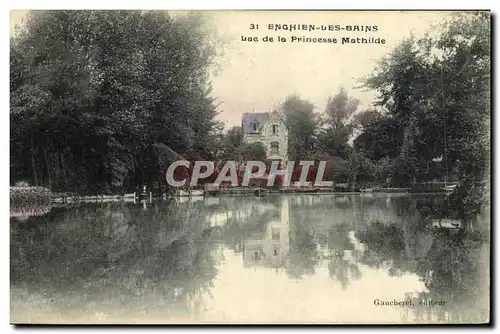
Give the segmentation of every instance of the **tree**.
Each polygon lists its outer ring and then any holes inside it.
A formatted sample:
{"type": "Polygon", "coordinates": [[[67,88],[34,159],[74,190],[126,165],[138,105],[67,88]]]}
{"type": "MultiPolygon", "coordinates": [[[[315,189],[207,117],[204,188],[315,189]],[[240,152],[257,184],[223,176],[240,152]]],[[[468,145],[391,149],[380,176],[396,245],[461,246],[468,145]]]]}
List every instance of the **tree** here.
{"type": "Polygon", "coordinates": [[[354,191],[360,187],[364,182],[372,181],[374,172],[374,168],[370,160],[365,157],[362,153],[357,152],[353,151],[350,155],[348,162],[348,169],[350,173],[351,179],[351,185],[354,191]]]}
{"type": "Polygon", "coordinates": [[[392,116],[382,115],[372,123],[364,125],[361,130],[362,132],[354,139],[353,144],[354,148],[357,150],[363,151],[368,158],[375,161],[385,158],[394,159],[400,152],[400,148],[401,144],[399,140],[398,131],[398,125],[392,116]]]}
{"type": "Polygon", "coordinates": [[[348,158],[350,150],[350,147],[348,143],[354,129],[354,125],[352,122],[352,117],[356,112],[359,104],[359,100],[348,96],[347,91],[342,87],[339,92],[328,100],[323,119],[322,130],[319,135],[319,144],[321,151],[327,153],[331,156],[338,156],[344,159],[348,158]]]}
{"type": "Polygon", "coordinates": [[[349,125],[351,118],[357,110],[359,104],[359,100],[353,97],[349,97],[347,91],[342,87],[338,93],[332,97],[328,98],[327,107],[326,105],[325,113],[327,118],[326,122],[334,131],[345,127],[349,125]]]}
{"type": "Polygon", "coordinates": [[[257,142],[255,143],[245,143],[239,147],[238,146],[237,152],[237,156],[244,161],[266,161],[267,155],[265,148],[261,142],[257,142]]]}
{"type": "Polygon", "coordinates": [[[124,190],[146,184],[164,182],[164,172],[168,166],[161,166],[157,148],[164,147],[190,157],[212,155],[211,146],[215,141],[217,105],[211,95],[209,77],[216,55],[217,42],[207,30],[203,16],[193,15],[171,17],[168,13],[159,11],[44,11],[31,13],[26,23],[11,44],[11,127],[12,183],[21,178],[31,178],[33,184],[46,186],[56,191],[99,192],[124,190]]]}
{"type": "Polygon", "coordinates": [[[222,135],[220,147],[220,152],[219,157],[222,161],[233,160],[237,159],[238,152],[238,148],[243,145],[243,133],[242,128],[238,126],[233,126],[235,127],[230,128],[226,133],[222,135]]]}
{"type": "Polygon", "coordinates": [[[362,130],[365,130],[370,128],[380,120],[383,116],[382,112],[372,108],[366,110],[353,115],[354,121],[354,126],[362,130]]]}
{"type": "Polygon", "coordinates": [[[314,105],[310,102],[301,98],[297,95],[289,95],[282,104],[280,108],[285,118],[286,123],[288,127],[288,148],[290,160],[311,159],[311,154],[316,148],[316,135],[319,122],[319,117],[314,111],[314,105]]]}
{"type": "Polygon", "coordinates": [[[438,28],[438,37],[410,38],[404,41],[389,55],[382,59],[372,75],[365,79],[365,86],[380,93],[376,104],[386,110],[386,114],[363,129],[363,133],[355,140],[355,148],[364,151],[369,158],[379,161],[388,158],[393,160],[394,176],[398,177],[397,184],[404,186],[419,180],[427,181],[438,177],[446,181],[460,180],[463,200],[467,203],[467,194],[471,188],[485,189],[481,183],[485,178],[488,168],[489,138],[490,22],[488,13],[462,13],[451,17],[438,28]],[[429,173],[429,163],[436,158],[442,159],[443,168],[435,173],[429,173]]]}

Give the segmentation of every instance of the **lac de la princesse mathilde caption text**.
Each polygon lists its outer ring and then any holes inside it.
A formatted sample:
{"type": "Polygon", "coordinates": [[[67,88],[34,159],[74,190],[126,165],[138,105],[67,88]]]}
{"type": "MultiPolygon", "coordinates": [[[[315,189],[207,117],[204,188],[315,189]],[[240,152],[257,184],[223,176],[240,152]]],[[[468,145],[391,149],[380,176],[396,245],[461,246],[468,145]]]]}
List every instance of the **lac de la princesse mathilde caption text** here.
{"type": "Polygon", "coordinates": [[[335,44],[386,44],[386,39],[372,34],[380,31],[379,26],[375,25],[354,25],[322,24],[318,25],[312,24],[276,24],[272,23],[261,25],[252,22],[249,26],[250,33],[241,35],[241,42],[253,43],[257,42],[272,43],[276,42],[281,43],[300,43],[335,44]],[[341,36],[326,36],[310,35],[311,32],[318,32],[322,33],[333,32],[347,33],[348,35],[341,36]],[[253,34],[262,31],[284,32],[284,35],[270,35],[256,36],[253,34]]]}

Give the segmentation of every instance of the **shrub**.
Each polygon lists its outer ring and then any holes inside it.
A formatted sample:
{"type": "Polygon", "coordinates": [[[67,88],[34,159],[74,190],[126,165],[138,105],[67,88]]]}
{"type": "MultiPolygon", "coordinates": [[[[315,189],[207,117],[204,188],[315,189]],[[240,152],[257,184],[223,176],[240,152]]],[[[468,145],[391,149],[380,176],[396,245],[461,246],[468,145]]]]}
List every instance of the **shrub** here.
{"type": "Polygon", "coordinates": [[[51,202],[51,193],[49,189],[42,187],[10,187],[10,199],[11,205],[17,205],[36,204],[47,204],[51,202]]]}

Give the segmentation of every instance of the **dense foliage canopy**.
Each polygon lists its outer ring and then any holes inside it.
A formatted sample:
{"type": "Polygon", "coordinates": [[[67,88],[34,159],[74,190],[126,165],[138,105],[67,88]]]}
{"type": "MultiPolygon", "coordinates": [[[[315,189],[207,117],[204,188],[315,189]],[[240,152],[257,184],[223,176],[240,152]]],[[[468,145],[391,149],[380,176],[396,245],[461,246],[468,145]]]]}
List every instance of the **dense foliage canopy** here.
{"type": "Polygon", "coordinates": [[[11,42],[11,82],[10,86],[11,106],[11,181],[26,180],[35,185],[42,185],[57,191],[100,192],[125,190],[144,183],[153,186],[162,182],[166,163],[176,157],[174,152],[189,157],[210,157],[213,153],[217,123],[213,120],[217,113],[210,91],[209,75],[218,50],[216,41],[211,38],[203,17],[199,13],[173,17],[166,12],[156,11],[33,11],[11,42]]]}

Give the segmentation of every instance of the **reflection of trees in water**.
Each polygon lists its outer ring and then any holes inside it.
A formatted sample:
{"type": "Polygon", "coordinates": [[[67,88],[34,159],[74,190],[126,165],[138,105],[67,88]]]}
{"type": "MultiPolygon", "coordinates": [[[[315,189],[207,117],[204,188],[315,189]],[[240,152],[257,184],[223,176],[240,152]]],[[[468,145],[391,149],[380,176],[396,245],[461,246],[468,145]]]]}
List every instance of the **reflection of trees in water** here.
{"type": "Polygon", "coordinates": [[[425,259],[421,259],[417,262],[416,269],[417,274],[424,278],[430,293],[422,294],[419,298],[431,298],[435,300],[443,300],[447,302],[448,320],[457,321],[472,321],[483,320],[487,314],[481,307],[482,300],[488,292],[488,288],[484,286],[485,282],[481,275],[487,275],[487,267],[489,259],[482,258],[485,242],[482,235],[476,231],[466,231],[462,230],[457,232],[443,229],[435,231],[435,240],[425,259]]]}
{"type": "Polygon", "coordinates": [[[15,218],[21,221],[26,221],[29,217],[36,216],[41,216],[50,212],[52,207],[49,205],[34,205],[12,206],[10,208],[10,217],[15,218]]]}
{"type": "Polygon", "coordinates": [[[347,258],[347,254],[357,255],[353,245],[348,235],[351,228],[351,222],[335,222],[336,217],[331,216],[325,220],[316,220],[311,218],[317,214],[314,210],[300,210],[294,209],[290,225],[290,255],[288,263],[287,271],[290,276],[298,279],[304,275],[311,275],[320,261],[327,260],[329,273],[331,278],[339,281],[343,288],[346,288],[349,282],[360,278],[361,274],[355,258],[347,258]]]}
{"type": "Polygon", "coordinates": [[[349,234],[350,228],[348,224],[344,223],[339,225],[334,225],[329,228],[326,234],[326,243],[330,251],[328,266],[330,278],[338,280],[344,290],[351,281],[361,279],[361,272],[359,268],[357,256],[357,251],[348,236],[349,234]],[[353,256],[346,258],[347,254],[352,254],[353,256]]]}
{"type": "Polygon", "coordinates": [[[104,298],[124,301],[125,305],[136,304],[147,305],[148,296],[155,296],[153,303],[165,303],[192,299],[204,288],[209,287],[216,274],[215,243],[210,233],[206,233],[205,212],[203,206],[190,204],[189,209],[182,205],[159,205],[146,210],[138,206],[109,204],[64,210],[57,214],[30,218],[24,224],[12,219],[11,226],[11,285],[16,286],[26,285],[36,290],[49,290],[59,292],[79,289],[89,298],[104,298]]]}
{"type": "Polygon", "coordinates": [[[356,236],[367,246],[367,250],[361,260],[365,264],[378,268],[381,264],[390,265],[390,273],[400,275],[405,272],[412,272],[419,275],[429,291],[425,293],[421,293],[414,299],[417,306],[421,300],[430,298],[435,301],[446,301],[446,306],[440,307],[426,307],[416,308],[414,316],[417,321],[428,321],[432,319],[439,321],[472,321],[483,320],[487,313],[477,304],[480,296],[485,296],[484,283],[479,279],[480,275],[485,273],[484,266],[484,260],[480,259],[480,250],[485,244],[486,239],[476,230],[427,229],[422,221],[412,225],[412,219],[407,219],[403,225],[389,225],[377,222],[367,225],[364,230],[357,231],[356,236]]]}
{"type": "Polygon", "coordinates": [[[233,215],[227,220],[223,226],[219,226],[211,227],[212,235],[218,240],[223,242],[225,246],[237,253],[242,252],[244,243],[246,240],[253,239],[258,239],[262,236],[268,223],[276,215],[271,212],[264,212],[256,211],[248,215],[243,216],[233,215]]]}
{"type": "MultiPolygon", "coordinates": [[[[289,277],[300,278],[305,275],[312,275],[320,262],[324,260],[330,261],[329,267],[331,272],[331,277],[342,281],[344,286],[348,279],[358,279],[361,273],[355,262],[344,259],[345,251],[353,251],[353,246],[348,237],[348,233],[352,228],[352,202],[348,196],[342,197],[338,204],[333,203],[338,199],[334,197],[326,196],[288,196],[289,210],[289,231],[288,235],[289,249],[284,265],[289,277]],[[348,213],[342,212],[342,206],[351,207],[348,213]],[[337,204],[337,211],[342,215],[332,214],[332,210],[337,204]]],[[[269,200],[259,202],[271,206],[269,211],[256,210],[248,214],[236,214],[237,209],[242,210],[245,206],[240,198],[239,206],[225,204],[225,209],[229,211],[227,222],[221,227],[212,228],[220,237],[226,246],[237,252],[242,251],[245,242],[253,240],[257,241],[262,240],[268,224],[273,220],[280,220],[279,215],[282,197],[270,197],[269,200]]]]}
{"type": "Polygon", "coordinates": [[[256,212],[254,214],[250,215],[244,219],[235,219],[237,218],[230,219],[224,227],[224,241],[226,245],[231,247],[236,251],[241,251],[241,246],[246,239],[259,238],[264,231],[267,225],[275,216],[273,213],[265,212],[264,213],[256,212]]]}
{"type": "Polygon", "coordinates": [[[372,267],[379,268],[387,263],[391,263],[391,268],[396,268],[396,270],[391,270],[389,274],[402,274],[401,269],[406,265],[408,260],[405,251],[405,240],[403,230],[394,225],[389,225],[379,222],[374,222],[367,225],[357,231],[356,235],[360,242],[368,246],[361,259],[362,262],[372,267]]]}
{"type": "Polygon", "coordinates": [[[343,255],[336,254],[331,257],[328,265],[329,273],[331,278],[336,280],[340,282],[341,286],[345,289],[351,281],[361,279],[361,273],[359,267],[357,263],[346,260],[343,255]]]}
{"type": "Polygon", "coordinates": [[[308,220],[307,211],[304,216],[292,216],[290,220],[290,240],[289,255],[286,270],[289,276],[295,278],[300,278],[304,275],[309,275],[314,274],[314,268],[318,262],[317,241],[315,240],[314,231],[310,224],[311,220],[308,220]]]}
{"type": "MultiPolygon", "coordinates": [[[[463,230],[456,232],[441,230],[432,230],[429,225],[429,219],[436,217],[446,202],[442,196],[390,196],[358,199],[359,207],[354,207],[355,203],[347,196],[341,200],[337,198],[316,196],[305,201],[298,196],[290,199],[290,250],[286,265],[286,270],[289,276],[296,278],[312,274],[321,260],[326,260],[331,278],[339,281],[344,288],[352,281],[361,278],[360,264],[387,270],[390,275],[400,276],[406,273],[416,273],[421,277],[429,290],[428,294],[420,293],[418,300],[429,297],[435,300],[441,299],[447,302],[447,306],[439,308],[417,308],[417,317],[432,317],[463,319],[468,315],[469,319],[480,316],[475,311],[482,309],[472,306],[479,288],[477,274],[485,271],[479,269],[478,250],[485,242],[480,234],[473,230],[463,230]],[[355,228],[355,235],[365,246],[364,252],[357,252],[348,234],[355,228]],[[348,259],[347,254],[354,254],[354,259],[348,259]],[[375,216],[381,220],[376,222],[375,216]]],[[[249,234],[234,230],[240,241],[246,240],[249,234]]]]}
{"type": "Polygon", "coordinates": [[[263,200],[254,198],[230,197],[221,197],[218,205],[212,209],[212,211],[206,213],[207,220],[211,226],[206,232],[213,238],[224,243],[226,247],[238,253],[242,252],[244,241],[253,238],[258,238],[265,230],[267,225],[272,219],[279,218],[279,203],[272,197],[263,200]]]}

